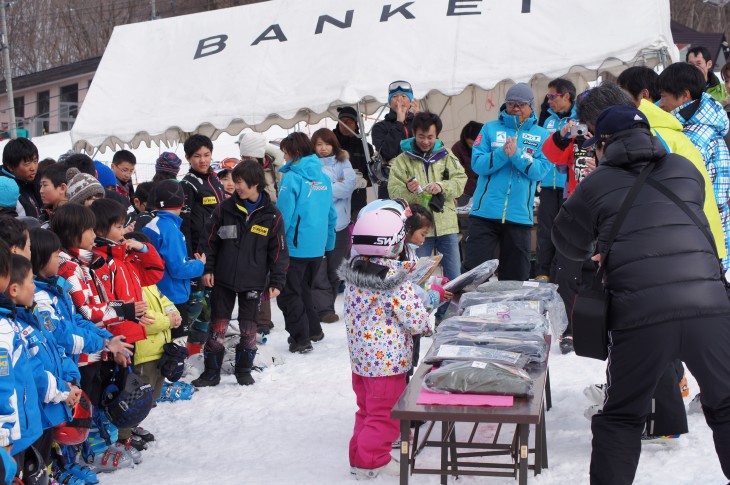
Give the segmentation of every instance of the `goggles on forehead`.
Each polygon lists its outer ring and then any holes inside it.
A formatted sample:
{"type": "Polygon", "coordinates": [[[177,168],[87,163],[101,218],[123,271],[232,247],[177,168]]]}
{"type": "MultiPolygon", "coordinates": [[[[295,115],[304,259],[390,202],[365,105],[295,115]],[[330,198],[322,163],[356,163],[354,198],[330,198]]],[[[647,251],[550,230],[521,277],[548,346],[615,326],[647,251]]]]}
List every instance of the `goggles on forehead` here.
{"type": "Polygon", "coordinates": [[[398,80],[400,81],[395,81],[390,84],[389,87],[389,92],[404,91],[411,92],[413,91],[410,83],[406,81],[398,80]]]}
{"type": "Polygon", "coordinates": [[[232,169],[241,161],[240,159],[232,158],[224,158],[219,164],[219,169],[232,169]]]}

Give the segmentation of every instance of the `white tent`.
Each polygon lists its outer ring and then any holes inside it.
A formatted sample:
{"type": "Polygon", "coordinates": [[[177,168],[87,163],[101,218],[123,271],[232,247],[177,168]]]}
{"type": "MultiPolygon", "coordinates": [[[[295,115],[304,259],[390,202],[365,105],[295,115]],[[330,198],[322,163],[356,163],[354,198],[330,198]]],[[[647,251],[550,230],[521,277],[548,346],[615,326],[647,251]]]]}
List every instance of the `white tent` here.
{"type": "Polygon", "coordinates": [[[670,33],[669,0],[562,0],[558,1],[502,0],[274,0],[263,3],[116,27],[72,131],[74,147],[86,149],[178,141],[194,131],[216,138],[222,131],[233,135],[248,127],[260,132],[275,124],[288,128],[301,121],[310,122],[333,116],[337,105],[358,103],[364,112],[373,113],[387,100],[387,85],[396,78],[412,82],[416,97],[423,98],[425,107],[442,115],[445,126],[444,140],[454,140],[462,126],[471,119],[485,121],[495,118],[507,87],[517,81],[531,82],[538,96],[544,94],[549,79],[567,75],[580,87],[605,72],[618,72],[628,65],[668,63],[679,58],[670,33]]]}

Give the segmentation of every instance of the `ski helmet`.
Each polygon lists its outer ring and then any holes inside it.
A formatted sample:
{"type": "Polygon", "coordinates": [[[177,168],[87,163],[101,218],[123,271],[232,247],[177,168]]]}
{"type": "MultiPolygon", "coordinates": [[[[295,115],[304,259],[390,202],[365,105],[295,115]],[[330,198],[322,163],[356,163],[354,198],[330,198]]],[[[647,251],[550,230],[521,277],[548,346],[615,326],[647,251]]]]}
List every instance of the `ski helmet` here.
{"type": "Polygon", "coordinates": [[[142,381],[140,377],[133,373],[130,368],[120,369],[118,365],[111,374],[103,394],[101,406],[112,423],[119,428],[128,428],[135,427],[145,419],[151,410],[153,402],[153,389],[151,385],[142,381]]]}
{"type": "Polygon", "coordinates": [[[48,470],[40,454],[35,447],[31,446],[25,450],[22,478],[22,483],[25,485],[48,485],[49,483],[48,470]]]}
{"type": "Polygon", "coordinates": [[[393,210],[385,209],[380,209],[364,213],[356,222],[353,231],[353,249],[359,254],[364,256],[385,257],[393,257],[399,254],[402,249],[405,236],[404,219],[393,210]]]}
{"type": "Polygon", "coordinates": [[[409,205],[405,200],[400,198],[398,199],[378,199],[369,203],[358,212],[358,219],[370,211],[377,210],[387,209],[395,212],[402,217],[405,222],[406,217],[410,217],[411,213],[409,205]]]}
{"type": "Polygon", "coordinates": [[[62,445],[77,445],[83,443],[88,437],[92,419],[91,419],[93,409],[87,394],[82,391],[81,397],[73,410],[72,420],[66,423],[63,423],[54,427],[53,433],[55,441],[62,445]]]}

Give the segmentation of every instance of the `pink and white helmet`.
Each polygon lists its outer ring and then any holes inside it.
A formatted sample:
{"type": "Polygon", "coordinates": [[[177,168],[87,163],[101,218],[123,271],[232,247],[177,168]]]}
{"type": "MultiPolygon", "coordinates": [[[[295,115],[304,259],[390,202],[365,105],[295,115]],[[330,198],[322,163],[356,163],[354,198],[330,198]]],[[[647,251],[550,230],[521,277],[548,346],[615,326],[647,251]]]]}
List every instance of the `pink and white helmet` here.
{"type": "Polygon", "coordinates": [[[406,233],[403,218],[392,210],[383,209],[366,212],[359,218],[355,224],[352,237],[353,249],[362,256],[383,257],[392,258],[401,252],[406,233]]]}

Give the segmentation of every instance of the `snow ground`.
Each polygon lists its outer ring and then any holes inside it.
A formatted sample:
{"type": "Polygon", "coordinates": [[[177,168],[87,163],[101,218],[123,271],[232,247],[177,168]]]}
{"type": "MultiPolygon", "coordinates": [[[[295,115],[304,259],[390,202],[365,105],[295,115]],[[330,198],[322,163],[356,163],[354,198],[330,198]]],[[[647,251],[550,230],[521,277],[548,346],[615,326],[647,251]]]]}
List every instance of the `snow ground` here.
{"type": "MultiPolygon", "coordinates": [[[[224,376],[219,386],[198,391],[191,401],[159,404],[142,425],[154,433],[157,440],[144,454],[144,462],[135,468],[101,476],[101,484],[108,485],[138,483],[215,484],[316,484],[320,485],[356,483],[349,474],[348,445],[354,421],[355,397],[351,389],[349,359],[343,321],[323,325],[326,339],[314,345],[314,351],[305,355],[289,354],[282,315],[272,303],[275,327],[266,345],[259,345],[261,354],[283,358],[283,365],[271,366],[255,376],[257,383],[251,387],[239,387],[232,375],[224,376]]],[[[529,483],[545,485],[588,482],[591,442],[590,423],[582,415],[588,403],[581,390],[591,383],[603,382],[604,363],[571,355],[563,356],[554,346],[550,360],[553,408],[546,414],[549,468],[536,478],[530,471],[529,483]]],[[[668,445],[658,444],[644,445],[635,484],[726,484],[713,445],[711,433],[702,415],[689,415],[690,433],[668,445]]],[[[479,483],[514,484],[516,480],[478,477],[451,478],[448,483],[473,484],[479,483]]],[[[429,449],[418,456],[418,463],[438,465],[438,453],[429,449]]],[[[409,481],[415,484],[439,484],[440,476],[413,475],[409,481]]],[[[373,483],[398,484],[398,477],[379,477],[373,483]]],[[[689,375],[691,397],[699,390],[695,380],[689,375]]],[[[422,344],[424,356],[431,339],[424,339],[422,344]]],[[[341,310],[343,300],[340,296],[337,309],[341,310]]]]}

